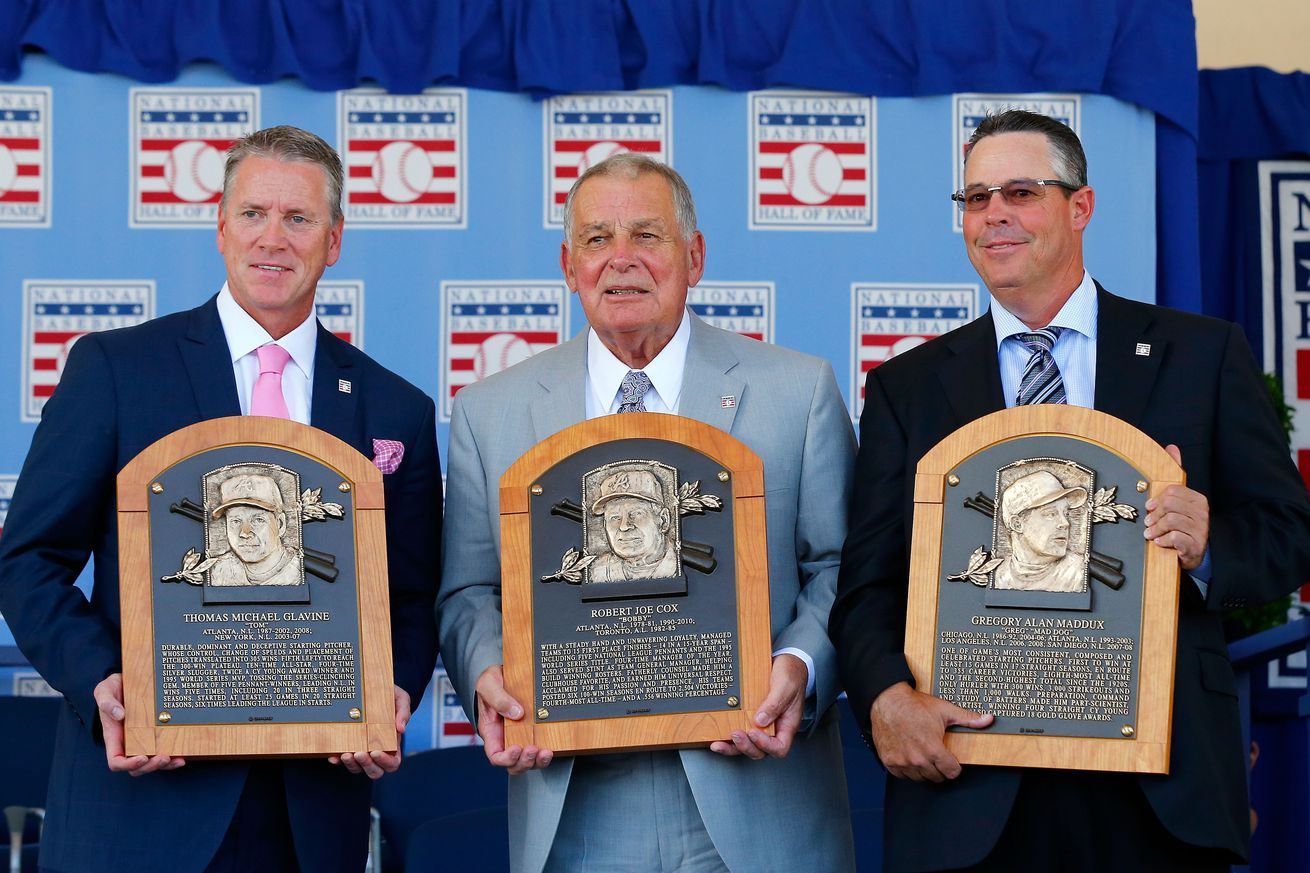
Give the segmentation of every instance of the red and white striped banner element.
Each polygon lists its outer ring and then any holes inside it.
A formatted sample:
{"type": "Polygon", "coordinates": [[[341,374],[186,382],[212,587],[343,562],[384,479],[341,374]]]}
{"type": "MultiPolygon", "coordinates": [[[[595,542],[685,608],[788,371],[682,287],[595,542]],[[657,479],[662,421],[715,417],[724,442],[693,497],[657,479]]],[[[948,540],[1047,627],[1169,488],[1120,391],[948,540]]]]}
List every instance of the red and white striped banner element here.
{"type": "Polygon", "coordinates": [[[0,89],[0,226],[50,227],[50,148],[51,88],[9,87],[0,89]]]}

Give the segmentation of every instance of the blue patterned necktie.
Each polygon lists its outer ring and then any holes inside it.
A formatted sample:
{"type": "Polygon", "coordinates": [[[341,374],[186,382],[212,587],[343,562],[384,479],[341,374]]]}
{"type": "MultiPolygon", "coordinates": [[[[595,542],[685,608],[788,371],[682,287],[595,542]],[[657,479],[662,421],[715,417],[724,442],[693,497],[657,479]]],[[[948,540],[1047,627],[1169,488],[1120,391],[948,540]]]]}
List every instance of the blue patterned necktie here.
{"type": "Polygon", "coordinates": [[[1050,327],[1027,333],[1020,333],[1012,335],[1029,348],[1031,354],[1021,378],[1017,396],[1017,406],[1046,403],[1067,404],[1067,399],[1062,377],[1052,354],[1053,345],[1064,328],[1050,327]]]}
{"type": "Polygon", "coordinates": [[[621,385],[621,403],[618,413],[641,412],[646,412],[644,399],[652,384],[650,379],[644,372],[630,370],[623,379],[621,385]]]}

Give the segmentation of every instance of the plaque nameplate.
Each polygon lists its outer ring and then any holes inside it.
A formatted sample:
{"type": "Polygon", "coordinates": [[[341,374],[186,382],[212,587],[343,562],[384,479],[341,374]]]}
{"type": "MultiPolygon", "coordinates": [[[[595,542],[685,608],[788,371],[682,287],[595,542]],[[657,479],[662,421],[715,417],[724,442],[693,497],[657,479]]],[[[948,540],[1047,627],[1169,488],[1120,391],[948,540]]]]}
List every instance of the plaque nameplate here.
{"type": "Polygon", "coordinates": [[[202,422],[169,435],[141,452],[118,476],[126,754],[166,754],[192,757],[318,755],[364,749],[396,750],[381,475],[367,459],[335,437],[298,423],[262,417],[235,417],[202,422]]]}
{"type": "Polygon", "coordinates": [[[507,690],[528,707],[523,721],[506,723],[507,743],[539,745],[562,753],[704,745],[751,726],[749,719],[766,694],[770,666],[767,561],[765,544],[762,464],[756,455],[728,434],[691,419],[648,413],[604,417],[576,425],[539,444],[506,472],[501,483],[505,673],[507,690]]]}
{"type": "Polygon", "coordinates": [[[1147,498],[1186,479],[1162,448],[1127,423],[1090,409],[1049,404],[1013,408],[984,417],[955,432],[921,459],[915,480],[915,510],[906,652],[918,688],[971,709],[995,715],[995,722],[984,730],[951,729],[945,743],[962,763],[1167,773],[1178,606],[1178,566],[1175,554],[1145,541],[1141,530],[1147,498]]]}

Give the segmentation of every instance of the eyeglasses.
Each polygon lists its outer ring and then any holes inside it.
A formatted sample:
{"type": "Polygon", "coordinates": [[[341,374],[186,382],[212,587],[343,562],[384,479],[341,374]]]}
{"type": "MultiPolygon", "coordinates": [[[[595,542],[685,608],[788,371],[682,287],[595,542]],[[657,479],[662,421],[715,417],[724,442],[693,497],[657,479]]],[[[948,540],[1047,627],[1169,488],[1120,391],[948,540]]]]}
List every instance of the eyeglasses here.
{"type": "Polygon", "coordinates": [[[1080,187],[1053,179],[1016,179],[997,186],[975,186],[958,190],[951,195],[951,199],[956,202],[962,212],[977,212],[986,209],[991,200],[993,194],[999,192],[1007,204],[1018,207],[1039,202],[1044,197],[1046,186],[1056,186],[1071,191],[1079,191],[1080,187]]]}

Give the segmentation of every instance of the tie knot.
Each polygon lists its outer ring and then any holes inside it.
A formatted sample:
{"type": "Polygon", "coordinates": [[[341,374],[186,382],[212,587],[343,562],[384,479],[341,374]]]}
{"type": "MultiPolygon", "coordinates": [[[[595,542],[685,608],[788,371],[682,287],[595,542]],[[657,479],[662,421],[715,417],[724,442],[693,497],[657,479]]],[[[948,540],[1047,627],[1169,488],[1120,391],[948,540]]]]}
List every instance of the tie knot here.
{"type": "Polygon", "coordinates": [[[624,377],[621,384],[621,402],[618,412],[645,412],[644,399],[652,384],[650,379],[644,372],[630,370],[624,377]]]}
{"type": "Polygon", "coordinates": [[[1059,327],[1049,327],[1029,332],[1022,332],[1013,335],[1033,353],[1051,353],[1054,344],[1065,328],[1059,327]]]}
{"type": "Polygon", "coordinates": [[[287,363],[291,358],[290,352],[273,342],[260,347],[256,350],[261,375],[266,374],[281,375],[287,363]]]}

